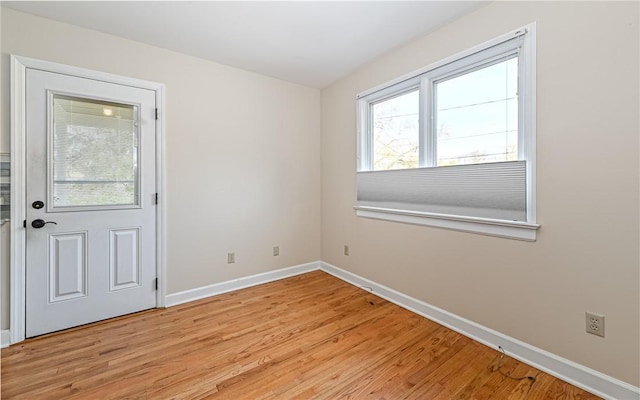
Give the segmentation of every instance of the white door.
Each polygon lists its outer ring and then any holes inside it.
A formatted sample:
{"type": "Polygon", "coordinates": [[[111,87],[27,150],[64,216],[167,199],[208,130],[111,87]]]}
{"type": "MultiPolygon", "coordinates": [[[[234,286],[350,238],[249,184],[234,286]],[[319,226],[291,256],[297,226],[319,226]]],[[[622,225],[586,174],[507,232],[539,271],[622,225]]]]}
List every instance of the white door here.
{"type": "Polygon", "coordinates": [[[27,69],[26,79],[26,336],[30,337],[112,317],[156,307],[156,242],[155,91],[32,69],[27,69]]]}

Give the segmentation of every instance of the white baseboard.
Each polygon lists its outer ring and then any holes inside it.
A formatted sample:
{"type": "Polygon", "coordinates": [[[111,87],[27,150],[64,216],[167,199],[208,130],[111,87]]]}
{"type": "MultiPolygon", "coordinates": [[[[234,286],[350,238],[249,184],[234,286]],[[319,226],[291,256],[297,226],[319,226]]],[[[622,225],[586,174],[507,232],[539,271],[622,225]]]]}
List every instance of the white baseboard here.
{"type": "Polygon", "coordinates": [[[11,337],[10,330],[1,330],[0,333],[0,348],[5,348],[10,346],[11,342],[11,337]]]}
{"type": "Polygon", "coordinates": [[[233,291],[266,283],[282,279],[320,269],[320,261],[313,262],[267,272],[223,282],[175,293],[170,294],[166,296],[166,306],[169,307],[233,291]]]}
{"type": "Polygon", "coordinates": [[[606,399],[619,400],[640,400],[640,388],[631,385],[574,362],[510,337],[466,319],[367,279],[324,262],[320,262],[320,269],[340,279],[356,286],[371,288],[373,293],[389,301],[495,349],[501,346],[508,355],[584,390],[606,399]]]}

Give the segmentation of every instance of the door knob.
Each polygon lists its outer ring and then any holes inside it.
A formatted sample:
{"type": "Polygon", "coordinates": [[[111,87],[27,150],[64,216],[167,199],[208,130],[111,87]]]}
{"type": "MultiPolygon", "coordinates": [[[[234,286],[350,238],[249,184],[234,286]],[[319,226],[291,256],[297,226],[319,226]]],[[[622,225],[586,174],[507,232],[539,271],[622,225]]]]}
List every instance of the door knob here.
{"type": "Polygon", "coordinates": [[[32,221],[31,226],[38,229],[43,227],[47,224],[56,224],[57,226],[57,223],[52,221],[45,221],[41,219],[37,219],[32,221]]]}

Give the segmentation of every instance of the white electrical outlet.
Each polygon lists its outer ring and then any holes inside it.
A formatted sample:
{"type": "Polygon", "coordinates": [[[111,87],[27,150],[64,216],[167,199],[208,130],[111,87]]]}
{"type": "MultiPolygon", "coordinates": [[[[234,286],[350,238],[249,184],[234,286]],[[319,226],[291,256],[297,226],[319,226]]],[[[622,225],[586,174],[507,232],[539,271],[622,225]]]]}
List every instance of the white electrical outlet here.
{"type": "Polygon", "coordinates": [[[586,332],[603,337],[605,332],[605,317],[601,315],[585,312],[586,326],[586,332]]]}
{"type": "Polygon", "coordinates": [[[348,245],[344,245],[344,254],[345,256],[349,256],[349,247],[348,245]]]}
{"type": "Polygon", "coordinates": [[[279,246],[274,246],[273,249],[273,256],[279,256],[279,246]]]}
{"type": "Polygon", "coordinates": [[[231,263],[235,263],[235,253],[231,252],[232,253],[228,253],[228,261],[226,262],[231,263]]]}

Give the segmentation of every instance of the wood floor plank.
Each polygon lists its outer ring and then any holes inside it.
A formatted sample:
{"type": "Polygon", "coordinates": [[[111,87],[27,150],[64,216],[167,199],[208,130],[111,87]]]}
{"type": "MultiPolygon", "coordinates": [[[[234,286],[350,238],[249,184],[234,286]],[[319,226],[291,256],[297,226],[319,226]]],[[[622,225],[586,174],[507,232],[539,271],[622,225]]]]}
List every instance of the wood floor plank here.
{"type": "Polygon", "coordinates": [[[32,339],[2,350],[1,393],[3,399],[265,399],[432,399],[589,400],[598,398],[506,356],[501,362],[498,352],[320,271],[314,272],[165,309],[151,310],[32,339]],[[535,381],[510,379],[503,375],[536,376],[535,381]]]}

